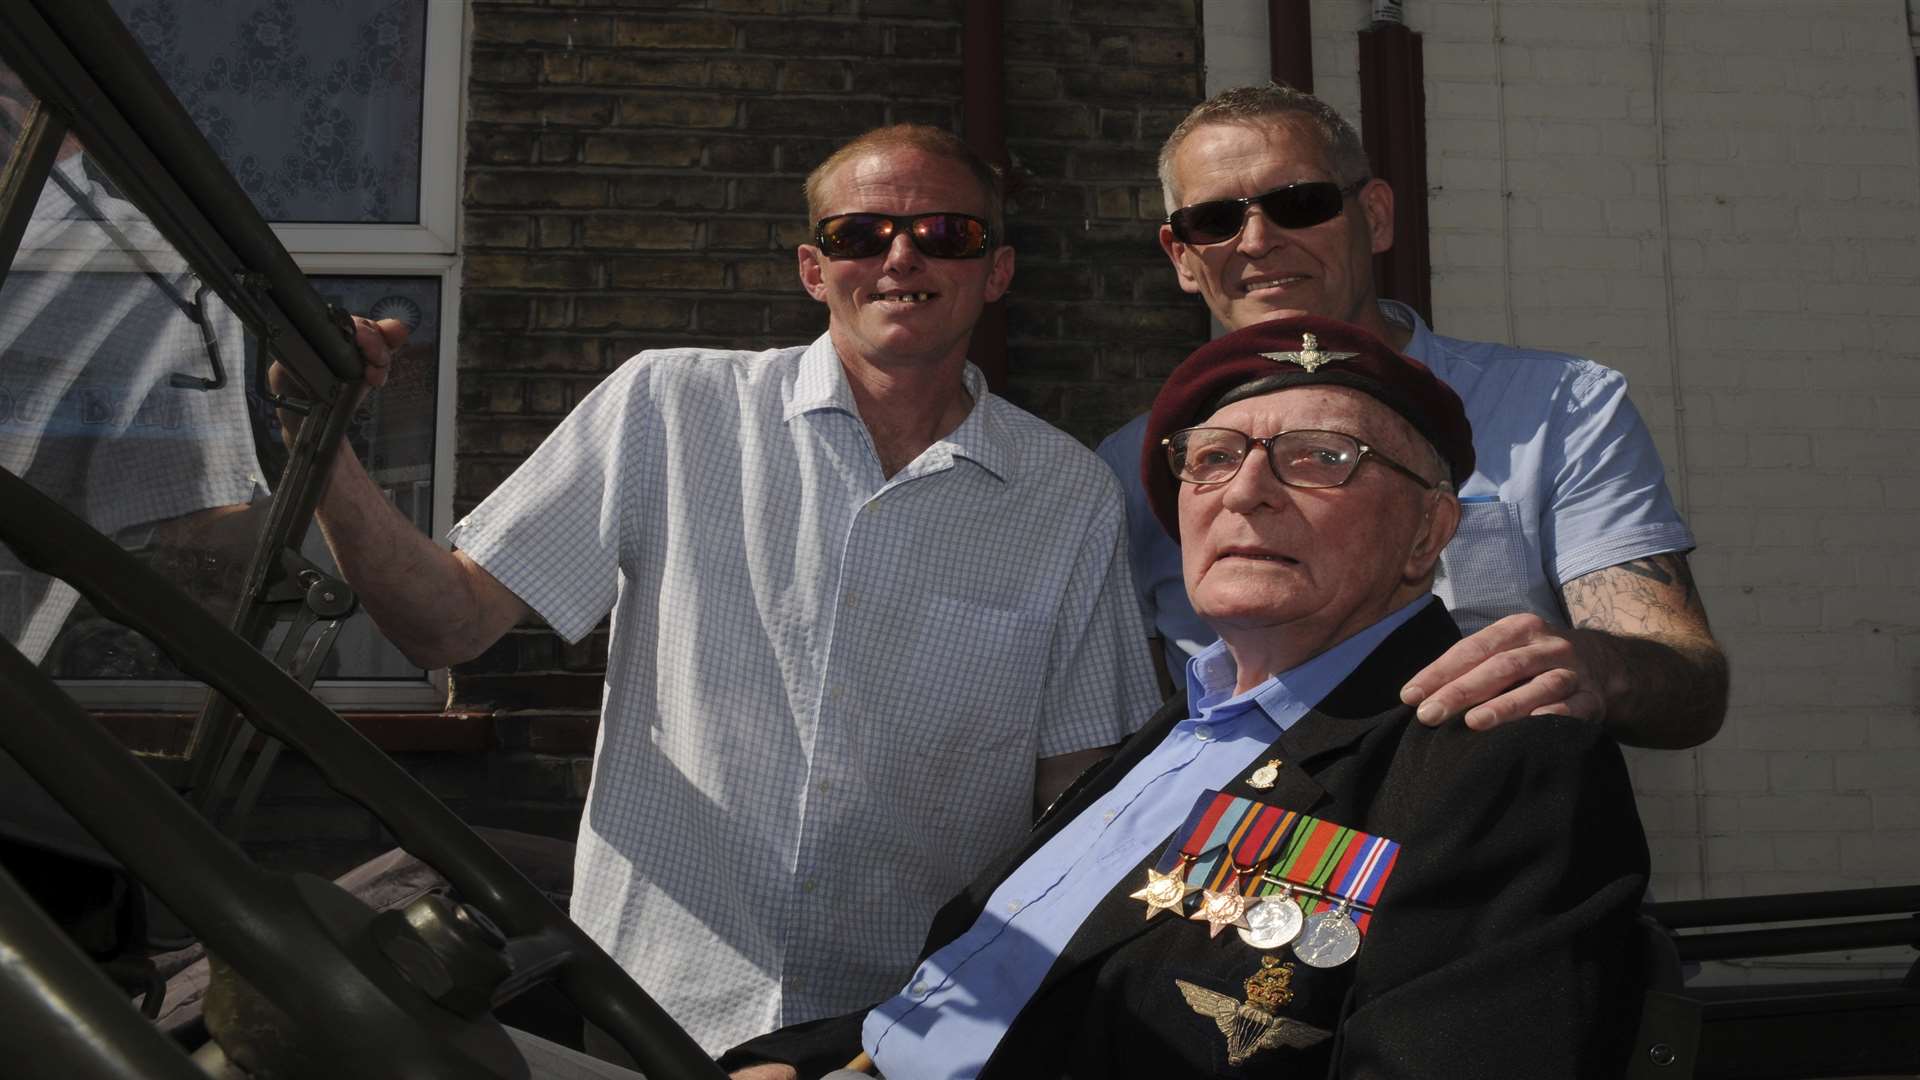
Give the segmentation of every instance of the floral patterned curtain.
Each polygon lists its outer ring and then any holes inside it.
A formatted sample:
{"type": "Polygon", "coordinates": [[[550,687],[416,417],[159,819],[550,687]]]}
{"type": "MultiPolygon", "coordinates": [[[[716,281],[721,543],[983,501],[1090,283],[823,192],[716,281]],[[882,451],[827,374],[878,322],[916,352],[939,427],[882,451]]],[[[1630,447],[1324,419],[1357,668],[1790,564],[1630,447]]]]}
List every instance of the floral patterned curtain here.
{"type": "Polygon", "coordinates": [[[278,223],[413,223],[419,220],[421,114],[427,0],[111,0],[112,4],[262,214],[278,223]]]}

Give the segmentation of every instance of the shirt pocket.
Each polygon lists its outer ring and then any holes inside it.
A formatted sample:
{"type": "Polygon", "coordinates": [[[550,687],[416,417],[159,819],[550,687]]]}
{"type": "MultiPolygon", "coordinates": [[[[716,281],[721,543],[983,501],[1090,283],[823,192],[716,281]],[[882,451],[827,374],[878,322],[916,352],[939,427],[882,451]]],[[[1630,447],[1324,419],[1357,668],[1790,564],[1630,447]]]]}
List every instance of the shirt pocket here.
{"type": "Polygon", "coordinates": [[[911,750],[928,756],[977,755],[983,748],[1032,743],[1048,659],[1047,622],[1036,613],[935,594],[929,596],[918,636],[907,663],[908,686],[915,687],[942,721],[929,726],[924,737],[912,741],[911,750]]]}
{"type": "Polygon", "coordinates": [[[1448,607],[1463,634],[1469,634],[1509,614],[1530,610],[1528,599],[1531,579],[1536,571],[1531,567],[1518,505],[1496,499],[1474,500],[1461,502],[1461,522],[1455,535],[1442,554],[1434,591],[1448,607]]]}

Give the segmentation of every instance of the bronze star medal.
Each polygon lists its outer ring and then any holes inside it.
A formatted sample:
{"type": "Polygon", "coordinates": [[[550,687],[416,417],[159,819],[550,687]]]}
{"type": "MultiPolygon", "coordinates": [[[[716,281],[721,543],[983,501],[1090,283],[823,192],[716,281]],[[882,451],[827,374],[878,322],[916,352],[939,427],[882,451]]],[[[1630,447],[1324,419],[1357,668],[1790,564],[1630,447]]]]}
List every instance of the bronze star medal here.
{"type": "Polygon", "coordinates": [[[1195,858],[1183,853],[1179,862],[1171,872],[1164,874],[1150,868],[1148,885],[1130,894],[1130,898],[1144,900],[1147,904],[1146,918],[1150,920],[1161,911],[1176,910],[1182,906],[1186,898],[1196,888],[1187,882],[1186,876],[1195,858]]]}
{"type": "Polygon", "coordinates": [[[1202,904],[1189,918],[1193,920],[1205,920],[1209,925],[1210,937],[1216,937],[1227,927],[1237,925],[1246,911],[1249,902],[1242,892],[1241,880],[1255,868],[1234,863],[1232,872],[1219,890],[1204,890],[1202,904]]]}
{"type": "Polygon", "coordinates": [[[1210,937],[1217,937],[1222,930],[1238,923],[1246,908],[1246,899],[1230,885],[1220,891],[1204,890],[1202,904],[1189,918],[1195,920],[1205,920],[1209,925],[1210,937]]]}
{"type": "Polygon", "coordinates": [[[1302,335],[1301,350],[1289,352],[1262,352],[1260,356],[1280,362],[1294,363],[1311,373],[1331,361],[1353,358],[1359,354],[1350,352],[1327,352],[1319,349],[1316,336],[1310,333],[1302,335]]]}
{"type": "Polygon", "coordinates": [[[1295,967],[1291,964],[1282,964],[1274,956],[1261,956],[1261,967],[1244,982],[1246,998],[1244,1002],[1176,978],[1176,986],[1194,1012],[1212,1019],[1227,1038],[1228,1065],[1238,1067],[1261,1051],[1284,1047],[1307,1048],[1327,1039],[1332,1032],[1275,1013],[1295,996],[1289,985],[1295,967]]]}

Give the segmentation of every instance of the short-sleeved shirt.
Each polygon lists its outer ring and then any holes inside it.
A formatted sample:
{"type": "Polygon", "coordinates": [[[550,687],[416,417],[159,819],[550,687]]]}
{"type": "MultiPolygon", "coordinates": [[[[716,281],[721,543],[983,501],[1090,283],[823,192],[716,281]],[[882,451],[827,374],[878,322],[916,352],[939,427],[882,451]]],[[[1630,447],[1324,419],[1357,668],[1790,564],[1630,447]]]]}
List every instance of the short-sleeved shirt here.
{"type": "MultiPolygon", "coordinates": [[[[1624,375],[1578,356],[1449,338],[1433,333],[1410,307],[1382,300],[1382,315],[1413,331],[1406,353],[1425,364],[1460,395],[1472,426],[1477,470],[1458,491],[1463,515],[1457,534],[1442,554],[1434,589],[1467,635],[1506,615],[1530,611],[1558,626],[1569,622],[1558,590],[1579,576],[1647,556],[1693,549],[1693,538],[1672,502],[1652,438],[1628,396],[1624,375]]],[[[1140,472],[1147,417],[1142,415],[1107,437],[1098,450],[1126,491],[1130,558],[1149,633],[1165,638],[1169,672],[1184,673],[1186,660],[1216,637],[1193,611],[1185,591],[1179,546],[1163,530],[1147,502],[1140,472]]]]}
{"type": "Polygon", "coordinates": [[[1144,721],[1157,702],[1128,575],[1120,494],[1109,472],[1079,443],[990,393],[976,368],[964,375],[975,404],[962,425],[886,478],[828,337],[810,346],[759,353],[677,350],[640,353],[592,393],[521,468],[454,531],[457,544],[571,641],[613,612],[602,722],[577,859],[572,915],[711,1052],[789,1023],[845,1011],[890,992],[911,969],[936,907],[1029,826],[1036,759],[1113,744],[1144,721]]]}

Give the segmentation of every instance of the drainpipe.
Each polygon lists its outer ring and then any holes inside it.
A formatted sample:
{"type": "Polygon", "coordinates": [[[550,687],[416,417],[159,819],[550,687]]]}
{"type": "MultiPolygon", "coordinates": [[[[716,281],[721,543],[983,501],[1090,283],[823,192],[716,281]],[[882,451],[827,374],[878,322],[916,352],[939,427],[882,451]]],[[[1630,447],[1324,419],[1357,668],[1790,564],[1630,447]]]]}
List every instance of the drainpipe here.
{"type": "Polygon", "coordinates": [[[1313,92],[1312,25],[1310,0],[1268,0],[1268,21],[1271,79],[1307,93],[1313,92]]]}
{"type": "MultiPolygon", "coordinates": [[[[964,137],[968,146],[999,170],[1004,180],[1011,180],[1010,158],[1006,148],[1003,123],[1004,87],[1001,41],[1003,19],[1002,0],[970,0],[964,6],[962,34],[962,61],[963,83],[962,104],[964,137]]],[[[1004,394],[1008,383],[1007,347],[1008,325],[1004,299],[987,305],[973,331],[969,346],[969,359],[982,371],[992,392],[1004,394]]]]}
{"type": "Polygon", "coordinates": [[[1406,303],[1431,325],[1431,284],[1424,112],[1425,111],[1422,38],[1404,25],[1404,0],[1374,0],[1372,28],[1359,34],[1359,67],[1363,140],[1375,175],[1391,184],[1395,197],[1393,247],[1375,258],[1375,280],[1380,296],[1406,303]]]}

